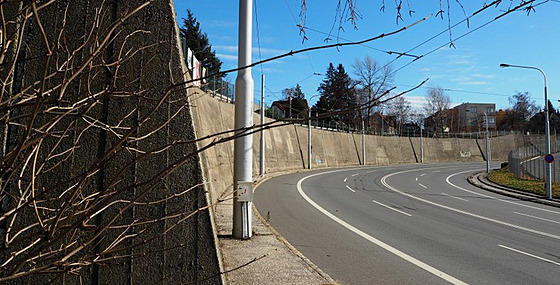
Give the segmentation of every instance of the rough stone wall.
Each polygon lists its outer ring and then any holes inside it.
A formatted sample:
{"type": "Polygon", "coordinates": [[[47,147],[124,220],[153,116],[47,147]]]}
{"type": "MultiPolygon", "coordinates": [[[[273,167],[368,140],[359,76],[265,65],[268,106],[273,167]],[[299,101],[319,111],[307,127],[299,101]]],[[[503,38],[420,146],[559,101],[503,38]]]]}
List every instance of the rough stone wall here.
{"type": "MultiPolygon", "coordinates": [[[[64,263],[57,263],[60,271],[50,274],[34,274],[13,280],[14,284],[46,284],[51,281],[57,284],[183,284],[203,279],[198,284],[215,284],[221,281],[212,225],[204,188],[201,168],[197,152],[186,85],[180,83],[187,79],[181,57],[172,0],[145,1],[141,0],[93,0],[85,1],[57,0],[43,8],[44,1],[37,1],[43,32],[31,16],[26,22],[27,27],[20,40],[24,43],[19,55],[18,68],[9,87],[16,91],[29,86],[29,104],[21,104],[22,99],[8,101],[4,95],[1,106],[4,119],[1,125],[3,148],[3,163],[12,155],[17,158],[13,165],[20,178],[3,174],[2,191],[12,197],[17,197],[24,190],[42,189],[37,199],[44,207],[56,209],[69,219],[60,222],[73,231],[67,232],[63,226],[43,242],[27,250],[30,255],[36,249],[67,248],[58,254],[63,256],[83,245],[84,249],[64,263]],[[29,157],[35,158],[38,168],[30,169],[29,157]],[[54,53],[48,57],[45,39],[54,53]],[[85,263],[96,259],[97,254],[104,262],[85,263]],[[137,13],[127,18],[122,17],[140,8],[137,13]],[[16,151],[22,145],[23,152],[16,151]]],[[[41,211],[37,214],[30,206],[19,209],[12,231],[21,230],[34,221],[36,215],[50,215],[41,211]]],[[[45,228],[33,227],[19,239],[22,247],[54,226],[47,219],[45,228]]],[[[52,265],[57,259],[39,258],[34,266],[21,260],[23,266],[0,272],[0,278],[13,270],[30,271],[35,267],[52,265]]],[[[17,19],[18,5],[30,5],[31,1],[3,4],[8,19],[17,19]]],[[[20,248],[16,242],[10,247],[0,249],[0,263],[20,248]]],[[[16,198],[4,198],[2,203],[17,208],[16,198]]],[[[3,77],[9,72],[4,68],[0,72],[3,77]]]]}

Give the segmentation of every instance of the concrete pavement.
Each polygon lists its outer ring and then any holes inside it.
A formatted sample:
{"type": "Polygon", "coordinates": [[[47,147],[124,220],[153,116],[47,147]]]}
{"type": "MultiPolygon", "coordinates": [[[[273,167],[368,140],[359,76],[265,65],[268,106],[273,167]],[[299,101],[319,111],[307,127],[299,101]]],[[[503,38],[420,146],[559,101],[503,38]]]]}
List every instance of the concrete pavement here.
{"type": "Polygon", "coordinates": [[[218,242],[222,256],[223,268],[225,275],[226,284],[313,284],[322,285],[338,283],[312,263],[272,228],[266,225],[266,217],[262,218],[254,208],[253,211],[253,237],[248,240],[238,240],[232,238],[232,223],[233,201],[225,197],[227,201],[219,203],[215,210],[215,217],[218,236],[218,242]]]}
{"type": "MultiPolygon", "coordinates": [[[[220,249],[222,257],[225,280],[227,284],[339,284],[304,256],[272,228],[266,224],[266,212],[262,218],[254,209],[253,222],[253,237],[249,240],[236,240],[231,237],[232,221],[232,199],[219,203],[215,210],[215,216],[220,249]]],[[[479,173],[468,178],[471,184],[486,190],[517,198],[560,207],[560,199],[547,200],[535,195],[524,193],[518,190],[507,188],[496,184],[486,179],[486,173],[479,173]]]]}

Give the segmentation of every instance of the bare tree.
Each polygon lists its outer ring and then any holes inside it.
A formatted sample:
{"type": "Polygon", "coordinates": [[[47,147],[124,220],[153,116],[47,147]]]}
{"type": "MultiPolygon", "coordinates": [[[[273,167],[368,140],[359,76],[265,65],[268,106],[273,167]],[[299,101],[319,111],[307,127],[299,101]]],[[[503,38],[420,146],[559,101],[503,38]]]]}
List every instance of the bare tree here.
{"type": "MultiPolygon", "coordinates": [[[[197,154],[216,145],[235,139],[234,130],[226,130],[201,138],[195,138],[190,119],[191,82],[186,81],[180,66],[172,15],[158,10],[170,5],[165,1],[73,1],[67,0],[37,1],[14,0],[0,2],[0,85],[0,125],[2,148],[0,163],[0,282],[41,283],[45,280],[55,283],[61,279],[74,278],[70,283],[81,283],[87,273],[98,283],[128,283],[131,279],[118,274],[133,269],[155,283],[161,282],[183,284],[198,282],[200,277],[209,278],[221,272],[197,273],[206,270],[198,262],[200,249],[212,250],[213,242],[200,239],[199,223],[210,223],[202,213],[211,205],[206,204],[197,154]],[[154,265],[165,266],[153,277],[154,265]]],[[[291,52],[251,64],[255,65],[306,51],[365,43],[404,31],[413,25],[358,42],[326,45],[291,52]]],[[[254,133],[257,129],[247,129],[237,136],[254,133]]]]}
{"type": "Polygon", "coordinates": [[[369,102],[378,101],[386,92],[390,87],[394,80],[394,74],[390,65],[381,65],[369,56],[366,56],[363,60],[359,59],[356,59],[353,65],[354,73],[361,87],[361,89],[358,94],[360,102],[365,106],[363,111],[365,119],[365,125],[369,128],[371,124],[370,119],[376,108],[381,108],[383,107],[376,104],[366,104],[369,102]]]}
{"type": "Polygon", "coordinates": [[[516,92],[513,96],[509,97],[510,107],[502,112],[497,123],[499,130],[524,130],[528,125],[529,119],[538,113],[539,107],[536,105],[535,100],[532,100],[528,92],[516,92]]]}
{"type": "Polygon", "coordinates": [[[404,96],[400,96],[388,102],[388,114],[395,117],[397,133],[402,134],[404,124],[408,122],[410,118],[411,106],[410,102],[408,102],[404,96]]]}
{"type": "Polygon", "coordinates": [[[446,127],[447,113],[450,107],[450,98],[441,87],[432,87],[427,90],[426,98],[426,102],[423,108],[426,115],[428,119],[428,124],[430,128],[434,131],[434,134],[440,132],[443,134],[444,128],[446,127]]]}
{"type": "MultiPolygon", "coordinates": [[[[213,250],[212,236],[197,232],[201,223],[208,223],[209,215],[204,214],[208,206],[196,154],[215,143],[197,150],[189,109],[189,88],[181,68],[175,28],[169,3],[164,1],[22,1],[0,2],[0,85],[0,124],[2,147],[0,168],[0,283],[11,282],[22,284],[74,283],[125,284],[129,282],[154,281],[170,284],[185,284],[199,280],[217,281],[220,267],[201,262],[206,258],[211,259],[212,254],[200,255],[198,246],[213,250]],[[153,17],[154,13],[169,15],[162,24],[161,17],[153,17]]],[[[225,140],[232,139],[231,133],[224,133],[225,140]]]]}

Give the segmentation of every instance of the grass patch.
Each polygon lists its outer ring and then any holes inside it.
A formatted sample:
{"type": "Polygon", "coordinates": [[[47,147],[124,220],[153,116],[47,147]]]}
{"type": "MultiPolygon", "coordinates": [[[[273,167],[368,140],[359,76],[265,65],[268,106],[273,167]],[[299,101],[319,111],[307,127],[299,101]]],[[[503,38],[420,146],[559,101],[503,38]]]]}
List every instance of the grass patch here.
{"type": "MultiPolygon", "coordinates": [[[[545,196],[545,185],[544,181],[537,180],[531,179],[522,179],[517,177],[511,173],[509,171],[506,167],[498,170],[492,170],[488,176],[488,179],[493,182],[500,185],[524,191],[545,196]]],[[[552,193],[553,197],[560,197],[560,183],[554,182],[552,184],[552,193]]]]}

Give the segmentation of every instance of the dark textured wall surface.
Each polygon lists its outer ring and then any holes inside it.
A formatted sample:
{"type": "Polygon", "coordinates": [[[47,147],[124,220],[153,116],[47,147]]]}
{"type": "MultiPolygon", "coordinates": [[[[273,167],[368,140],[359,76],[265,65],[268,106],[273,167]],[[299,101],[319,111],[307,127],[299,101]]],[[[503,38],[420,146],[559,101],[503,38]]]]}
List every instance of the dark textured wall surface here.
{"type": "MultiPolygon", "coordinates": [[[[30,206],[21,208],[11,231],[25,228],[43,214],[46,225],[29,228],[30,237],[45,235],[43,247],[41,242],[27,250],[31,257],[34,248],[51,253],[54,248],[66,248],[57,255],[62,257],[83,244],[83,249],[48,274],[33,274],[10,281],[16,284],[45,284],[51,281],[56,284],[184,284],[201,280],[198,284],[216,284],[221,282],[213,232],[208,210],[197,210],[207,206],[204,190],[200,185],[203,180],[195,144],[187,89],[181,84],[185,79],[180,56],[175,17],[172,0],[143,1],[139,0],[80,1],[57,0],[43,8],[39,5],[49,1],[38,1],[40,22],[31,17],[25,21],[26,29],[18,39],[23,42],[18,61],[19,73],[15,72],[9,95],[28,85],[29,104],[17,104],[23,100],[3,97],[2,113],[5,119],[1,125],[4,162],[15,156],[12,164],[21,174],[19,180],[7,174],[2,182],[3,193],[13,193],[3,200],[3,213],[16,206],[23,189],[41,189],[41,204],[69,218],[57,224],[49,224],[51,213],[35,212],[30,206]],[[40,169],[29,167],[28,157],[35,158],[40,169]],[[53,53],[49,57],[44,36],[53,53]],[[49,236],[49,228],[58,228],[49,236]],[[72,229],[67,232],[61,223],[72,229]]],[[[31,264],[23,256],[8,265],[20,262],[23,266],[2,268],[0,276],[33,270],[38,267],[52,265],[57,259],[40,258],[31,264]]],[[[20,241],[0,250],[1,263],[30,242],[23,235],[20,241]]],[[[18,5],[24,9],[29,2],[4,5],[4,12],[17,20],[18,5]]],[[[9,73],[4,67],[0,72],[4,76],[9,73]]]]}

